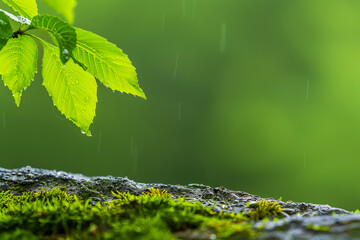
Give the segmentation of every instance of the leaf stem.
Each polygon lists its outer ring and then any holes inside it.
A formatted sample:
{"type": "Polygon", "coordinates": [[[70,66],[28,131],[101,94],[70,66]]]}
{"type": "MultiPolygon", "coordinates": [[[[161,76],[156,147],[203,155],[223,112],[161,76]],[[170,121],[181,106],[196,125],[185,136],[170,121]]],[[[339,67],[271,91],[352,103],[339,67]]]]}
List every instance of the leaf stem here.
{"type": "Polygon", "coordinates": [[[43,44],[45,44],[55,47],[57,46],[55,46],[39,37],[38,36],[27,33],[26,34],[25,32],[21,34],[29,36],[33,38],[34,38],[34,39],[39,41],[43,44]]]}
{"type": "Polygon", "coordinates": [[[25,28],[28,26],[24,24],[20,24],[19,29],[19,31],[25,31],[25,28]]]}

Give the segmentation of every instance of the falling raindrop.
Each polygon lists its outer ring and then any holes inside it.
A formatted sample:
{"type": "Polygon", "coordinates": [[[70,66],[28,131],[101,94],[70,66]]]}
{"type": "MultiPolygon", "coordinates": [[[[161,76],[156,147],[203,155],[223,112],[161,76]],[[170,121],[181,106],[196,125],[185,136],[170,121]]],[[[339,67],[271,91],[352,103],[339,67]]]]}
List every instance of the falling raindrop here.
{"type": "Polygon", "coordinates": [[[133,158],[133,165],[134,175],[137,176],[138,170],[138,147],[133,136],[132,135],[131,140],[130,153],[133,158]]]}
{"type": "Polygon", "coordinates": [[[306,102],[308,102],[309,97],[309,93],[310,81],[308,78],[307,80],[306,95],[306,102]]]}
{"type": "Polygon", "coordinates": [[[160,169],[160,154],[158,151],[157,162],[157,168],[160,169]]]}
{"type": "Polygon", "coordinates": [[[178,67],[180,54],[178,52],[175,65],[174,76],[173,76],[175,80],[176,78],[178,67]]]}
{"type": "Polygon", "coordinates": [[[98,149],[99,154],[101,151],[101,143],[102,135],[102,131],[100,130],[99,134],[99,138],[98,149]]]}
{"type": "Polygon", "coordinates": [[[220,53],[224,54],[227,46],[227,24],[225,22],[221,25],[221,29],[220,44],[220,53]]]}
{"type": "Polygon", "coordinates": [[[186,0],[183,0],[183,18],[186,18],[186,0]]]}
{"type": "Polygon", "coordinates": [[[130,154],[133,155],[134,143],[134,138],[135,137],[131,136],[130,147],[130,154]]]}
{"type": "Polygon", "coordinates": [[[165,21],[166,17],[166,13],[164,11],[162,21],[162,33],[164,31],[165,21]]]}

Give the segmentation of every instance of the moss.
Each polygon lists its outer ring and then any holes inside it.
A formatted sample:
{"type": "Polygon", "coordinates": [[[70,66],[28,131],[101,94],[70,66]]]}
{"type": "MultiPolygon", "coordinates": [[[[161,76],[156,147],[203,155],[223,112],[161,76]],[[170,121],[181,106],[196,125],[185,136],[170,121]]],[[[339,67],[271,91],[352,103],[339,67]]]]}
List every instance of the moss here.
{"type": "Polygon", "coordinates": [[[16,229],[15,231],[9,232],[4,232],[0,233],[0,239],[5,240],[11,240],[20,239],[35,240],[39,239],[38,237],[29,231],[20,229],[16,229]]]}
{"type": "Polygon", "coordinates": [[[271,217],[282,216],[281,214],[283,210],[278,202],[271,202],[264,200],[257,202],[251,206],[249,203],[249,207],[255,208],[253,209],[255,210],[250,210],[248,214],[249,218],[256,221],[259,220],[271,217]]]}
{"type": "Polygon", "coordinates": [[[18,193],[22,193],[24,191],[24,187],[20,186],[18,186],[14,187],[16,186],[12,187],[9,189],[13,192],[18,193]]]}
{"type": "Polygon", "coordinates": [[[307,229],[314,231],[321,232],[329,232],[330,230],[330,226],[326,226],[315,224],[308,224],[307,227],[307,229]]]}
{"type": "Polygon", "coordinates": [[[229,239],[239,236],[243,239],[252,239],[256,233],[252,230],[249,218],[242,214],[226,213],[216,213],[210,208],[206,207],[199,202],[189,202],[182,198],[175,199],[165,191],[157,189],[152,189],[138,196],[127,193],[113,192],[115,200],[107,202],[95,202],[91,199],[85,200],[73,194],[69,194],[59,189],[53,189],[49,191],[43,190],[36,193],[27,192],[17,196],[9,192],[0,192],[0,239],[74,239],[142,239],[146,240],[159,239],[177,239],[174,234],[184,231],[207,231],[216,235],[218,239],[229,239]]]}

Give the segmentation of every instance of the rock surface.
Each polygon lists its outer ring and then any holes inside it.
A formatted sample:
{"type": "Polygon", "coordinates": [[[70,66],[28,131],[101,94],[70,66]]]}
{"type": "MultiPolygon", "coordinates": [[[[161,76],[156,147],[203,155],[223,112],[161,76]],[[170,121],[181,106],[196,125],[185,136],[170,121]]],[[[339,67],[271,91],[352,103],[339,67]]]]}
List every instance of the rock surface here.
{"type": "MultiPolygon", "coordinates": [[[[301,240],[310,239],[314,240],[341,239],[360,239],[360,214],[352,213],[342,209],[332,207],[328,205],[323,205],[307,203],[284,202],[270,198],[264,198],[244,192],[229,190],[223,187],[212,187],[199,184],[190,184],[185,186],[164,184],[138,183],[127,178],[107,176],[108,177],[89,177],[79,174],[74,174],[61,171],[39,169],[28,167],[12,170],[0,168],[0,191],[10,191],[16,194],[26,191],[38,191],[45,188],[48,189],[58,187],[70,193],[76,194],[84,198],[91,198],[95,201],[105,201],[113,199],[112,191],[129,192],[132,194],[138,195],[152,187],[166,190],[175,197],[184,197],[190,201],[201,201],[205,206],[214,207],[213,210],[219,212],[221,211],[239,213],[240,212],[248,212],[252,204],[261,200],[266,200],[279,203],[282,207],[284,217],[275,222],[271,221],[266,222],[262,221],[255,222],[253,227],[258,230],[261,229],[262,235],[256,239],[263,240],[274,240],[278,239],[293,240],[301,240]]],[[[185,239],[210,239],[205,236],[190,233],[185,239]]]]}

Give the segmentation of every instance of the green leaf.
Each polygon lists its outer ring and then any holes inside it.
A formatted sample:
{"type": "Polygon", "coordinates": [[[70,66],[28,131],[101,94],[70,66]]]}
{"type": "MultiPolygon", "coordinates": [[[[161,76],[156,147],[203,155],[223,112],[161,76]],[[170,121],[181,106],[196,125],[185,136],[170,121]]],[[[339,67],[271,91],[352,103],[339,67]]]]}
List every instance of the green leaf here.
{"type": "Polygon", "coordinates": [[[42,0],[46,3],[58,13],[63,15],[67,21],[71,24],[74,22],[74,10],[76,6],[76,0],[42,0]]]}
{"type": "Polygon", "coordinates": [[[145,94],[139,86],[136,72],[134,67],[126,54],[123,53],[121,49],[117,48],[114,44],[110,43],[105,39],[91,32],[76,28],[77,40],[76,46],[73,52],[73,56],[87,67],[89,72],[102,82],[106,86],[114,90],[129,93],[146,99],[145,94]]]}
{"type": "Polygon", "coordinates": [[[60,59],[64,65],[72,56],[72,52],[76,45],[76,33],[74,28],[69,24],[63,21],[58,17],[47,15],[36,15],[32,20],[31,28],[39,28],[47,30],[51,35],[56,43],[59,47],[60,55],[60,59]]]}
{"type": "Polygon", "coordinates": [[[2,1],[6,3],[10,6],[17,12],[22,16],[23,16],[30,19],[38,14],[38,12],[37,5],[35,0],[4,0],[2,1]]]}
{"type": "Polygon", "coordinates": [[[8,40],[12,35],[13,31],[8,17],[5,13],[1,12],[0,13],[0,50],[5,46],[8,40]]]}
{"type": "Polygon", "coordinates": [[[31,37],[22,35],[17,38],[11,38],[7,43],[5,47],[1,50],[0,55],[0,74],[5,83],[12,92],[14,96],[17,106],[19,106],[23,90],[27,88],[30,84],[33,79],[35,74],[37,70],[37,65],[38,51],[36,43],[31,37]]]}
{"type": "Polygon", "coordinates": [[[80,128],[80,130],[90,136],[89,128],[95,116],[95,112],[97,99],[97,86],[96,81],[93,76],[74,63],[72,59],[70,59],[65,67],[59,59],[59,53],[58,48],[42,41],[44,47],[43,68],[42,75],[43,73],[43,84],[52,98],[54,104],[60,111],[63,114],[80,128]]]}
{"type": "Polygon", "coordinates": [[[8,17],[5,13],[1,12],[0,13],[0,38],[7,39],[9,39],[12,35],[13,31],[8,17]]]}

